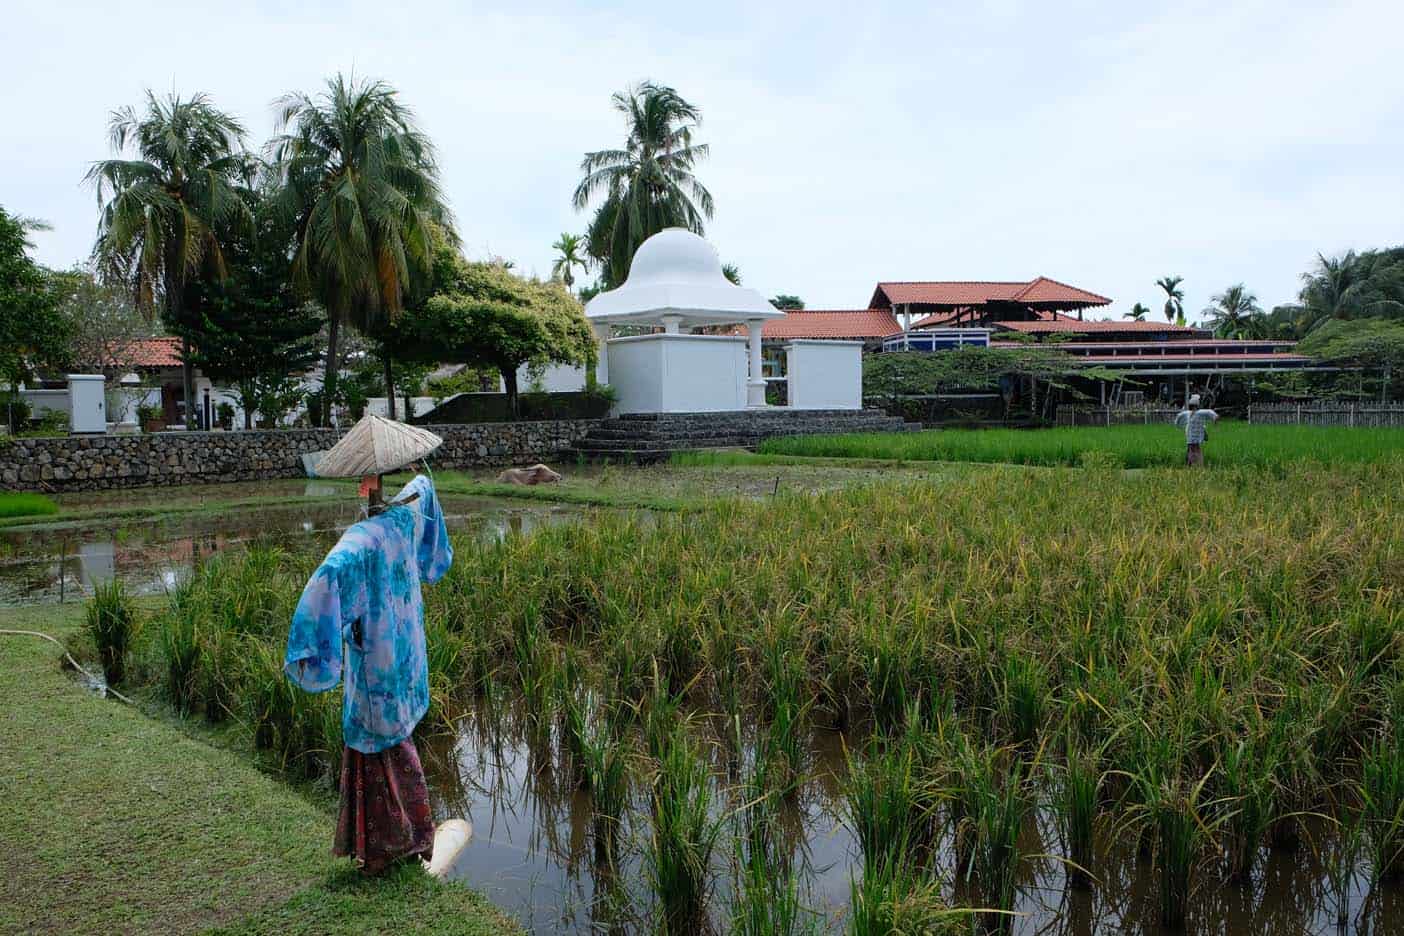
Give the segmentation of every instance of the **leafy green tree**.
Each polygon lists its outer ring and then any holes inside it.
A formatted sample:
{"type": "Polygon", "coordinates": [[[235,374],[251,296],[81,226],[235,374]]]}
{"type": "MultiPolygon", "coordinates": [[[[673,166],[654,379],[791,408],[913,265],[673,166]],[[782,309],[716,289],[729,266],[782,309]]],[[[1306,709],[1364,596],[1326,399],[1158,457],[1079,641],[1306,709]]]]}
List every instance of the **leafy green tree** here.
{"type": "Polygon", "coordinates": [[[643,241],[667,227],[682,227],[701,235],[713,212],[713,197],[693,174],[697,162],[708,156],[708,146],[693,142],[693,134],[700,122],[700,111],[669,87],[647,82],[612,96],[613,107],[626,117],[628,134],[624,148],[588,152],[580,165],[584,176],[573,195],[574,208],[584,211],[596,196],[603,196],[587,232],[589,254],[597,261],[605,288],[614,288],[626,279],[634,253],[643,241]]]}
{"type": "Polygon", "coordinates": [[[778,294],[770,300],[772,305],[781,310],[802,310],[806,307],[804,301],[799,297],[795,295],[785,294],[778,294]]]}
{"type": "Polygon", "coordinates": [[[1144,320],[1151,310],[1140,302],[1136,302],[1133,306],[1123,317],[1129,319],[1140,322],[1144,320]]]}
{"type": "Polygon", "coordinates": [[[592,365],[596,354],[595,338],[579,304],[560,284],[523,279],[497,264],[468,262],[458,258],[444,290],[430,297],[423,308],[395,323],[400,350],[422,357],[433,353],[437,359],[495,368],[502,376],[512,417],[519,415],[517,371],[525,364],[592,365]]]}
{"type": "Polygon", "coordinates": [[[1162,277],[1155,282],[1167,295],[1164,307],[1164,313],[1167,321],[1179,325],[1184,325],[1185,321],[1183,309],[1184,294],[1180,286],[1183,281],[1183,276],[1174,275],[1162,277]]]}
{"type": "Polygon", "coordinates": [[[1330,319],[1311,331],[1298,345],[1298,351],[1315,359],[1339,365],[1374,370],[1381,375],[1381,400],[1398,393],[1396,378],[1404,379],[1404,321],[1377,317],[1356,320],[1330,319]]]}
{"type": "Polygon", "coordinates": [[[738,267],[734,264],[727,263],[722,265],[722,272],[724,277],[732,284],[738,286],[742,285],[742,278],[738,267]]]}
{"type": "Polygon", "coordinates": [[[1299,294],[1301,334],[1305,334],[1331,320],[1349,320],[1374,316],[1397,317],[1404,316],[1404,247],[1381,251],[1370,251],[1360,254],[1350,251],[1334,259],[1318,254],[1316,267],[1303,275],[1303,288],[1299,294]]]}
{"type": "Polygon", "coordinates": [[[71,364],[85,372],[102,373],[112,381],[130,369],[126,354],[136,340],[152,337],[155,332],[151,321],[137,309],[127,289],[103,283],[89,270],[76,269],[55,275],[62,284],[59,311],[66,321],[71,340],[71,364]]]}
{"type": "Polygon", "coordinates": [[[31,378],[35,366],[59,369],[67,364],[70,353],[69,339],[73,332],[71,322],[59,309],[61,293],[51,274],[31,259],[28,252],[33,246],[28,237],[29,231],[43,228],[38,222],[12,215],[0,206],[0,378],[12,386],[31,378]]]}
{"type": "Polygon", "coordinates": [[[232,238],[226,246],[226,277],[196,286],[199,340],[193,350],[194,363],[211,379],[234,384],[244,413],[244,429],[252,428],[253,413],[272,426],[297,403],[302,383],[296,377],[318,361],[319,338],[324,319],[320,307],[302,300],[295,292],[288,272],[297,234],[290,218],[265,198],[259,198],[254,205],[255,228],[232,238]]]}
{"type": "Polygon", "coordinates": [[[1222,293],[1211,296],[1211,304],[1203,310],[1207,323],[1218,337],[1240,339],[1264,337],[1266,329],[1264,315],[1256,297],[1241,282],[1229,287],[1222,293]]]}
{"type": "Polygon", "coordinates": [[[552,246],[558,253],[552,264],[552,277],[563,283],[568,290],[572,288],[575,282],[574,269],[578,267],[583,273],[588,271],[588,259],[582,255],[585,248],[584,238],[570,233],[562,233],[557,241],[552,246]]]}
{"type": "Polygon", "coordinates": [[[1003,380],[1023,381],[1027,388],[1030,414],[1037,417],[1039,410],[1038,386],[1075,392],[1071,380],[1074,376],[1095,380],[1115,379],[1116,375],[1101,368],[1088,367],[1083,360],[1056,347],[1040,343],[1016,347],[980,347],[968,346],[942,352],[895,352],[866,356],[863,363],[864,397],[898,397],[906,395],[933,395],[962,390],[986,390],[999,388],[1003,380]]]}
{"type": "MultiPolygon", "coordinates": [[[[292,265],[295,281],[321,303],[329,315],[323,398],[329,417],[339,372],[338,338],[343,323],[365,332],[398,315],[417,279],[429,275],[436,233],[444,230],[451,239],[450,214],[440,189],[434,149],[392,87],[380,82],[357,82],[339,74],[316,96],[294,92],[278,101],[278,123],[283,132],[270,143],[270,152],[280,184],[279,204],[297,221],[297,243],[292,265]]],[[[390,415],[395,416],[393,394],[390,415]]]]}
{"type": "Polygon", "coordinates": [[[187,304],[189,285],[202,274],[225,276],[223,238],[251,223],[247,192],[255,167],[243,148],[244,128],[236,119],[216,109],[203,94],[182,98],[174,93],[161,100],[148,90],[144,110],[126,107],[111,114],[108,141],[119,157],[93,163],[84,180],[96,189],[101,211],[99,233],[93,253],[106,280],[127,284],[142,311],[159,308],[167,328],[181,338],[187,426],[195,423],[191,345],[198,321],[187,304]]]}

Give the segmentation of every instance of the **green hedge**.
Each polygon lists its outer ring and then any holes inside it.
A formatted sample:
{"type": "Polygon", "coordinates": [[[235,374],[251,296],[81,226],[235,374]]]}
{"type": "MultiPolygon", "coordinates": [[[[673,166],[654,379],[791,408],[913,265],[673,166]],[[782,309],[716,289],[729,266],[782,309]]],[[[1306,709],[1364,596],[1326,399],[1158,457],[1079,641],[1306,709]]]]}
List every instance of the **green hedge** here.
{"type": "MultiPolygon", "coordinates": [[[[607,393],[584,391],[519,394],[520,420],[540,420],[601,418],[607,415],[612,400],[607,393]]],[[[445,424],[511,421],[507,395],[503,393],[464,393],[446,400],[436,407],[409,420],[412,424],[445,424]]]]}

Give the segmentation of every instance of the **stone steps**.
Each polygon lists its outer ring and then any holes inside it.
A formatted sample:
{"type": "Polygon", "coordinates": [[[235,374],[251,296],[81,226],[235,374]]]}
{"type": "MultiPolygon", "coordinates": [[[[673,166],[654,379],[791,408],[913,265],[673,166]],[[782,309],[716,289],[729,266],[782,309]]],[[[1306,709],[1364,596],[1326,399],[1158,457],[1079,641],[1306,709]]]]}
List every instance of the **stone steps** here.
{"type": "Polygon", "coordinates": [[[571,453],[583,459],[646,463],[666,460],[673,451],[724,448],[753,448],[766,438],[788,435],[862,432],[910,431],[920,427],[878,410],[789,410],[777,408],[760,411],[660,414],[626,414],[602,420],[571,448],[571,453]]]}

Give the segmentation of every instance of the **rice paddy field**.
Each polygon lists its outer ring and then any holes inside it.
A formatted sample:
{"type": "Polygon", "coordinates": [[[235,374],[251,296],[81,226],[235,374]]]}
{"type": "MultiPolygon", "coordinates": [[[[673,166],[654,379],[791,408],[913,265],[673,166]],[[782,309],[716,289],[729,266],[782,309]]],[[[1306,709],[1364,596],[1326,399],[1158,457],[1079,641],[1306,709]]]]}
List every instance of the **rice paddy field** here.
{"type": "MultiPolygon", "coordinates": [[[[763,442],[760,454],[925,461],[1004,463],[1027,465],[1077,465],[1089,457],[1129,468],[1168,467],[1184,464],[1185,450],[1183,430],[1164,424],[1099,427],[1070,427],[1035,430],[997,429],[958,429],[900,433],[784,437],[763,442]]],[[[1350,428],[1261,425],[1224,421],[1210,426],[1205,458],[1212,465],[1274,468],[1298,461],[1315,461],[1322,464],[1375,463],[1404,458],[1404,429],[1355,430],[1350,428]]]]}
{"type": "Polygon", "coordinates": [[[25,517],[57,514],[58,508],[55,502],[42,494],[26,492],[0,492],[0,518],[25,517]]]}
{"type": "MultiPolygon", "coordinates": [[[[1240,426],[1213,432],[1210,471],[1120,471],[1117,462],[1076,456],[1073,436],[944,432],[869,439],[865,457],[952,458],[946,438],[991,458],[1088,467],[968,472],[756,497],[720,497],[686,512],[588,512],[584,520],[490,540],[460,536],[451,572],[425,594],[432,707],[420,730],[441,815],[469,813],[478,831],[469,878],[535,932],[934,933],[1380,933],[1400,931],[1404,904],[1404,467],[1383,442],[1342,436],[1334,464],[1319,459],[1326,442],[1280,443],[1268,464],[1229,462],[1240,426]]],[[[126,679],[190,716],[235,725],[270,764],[296,778],[330,784],[340,748],[339,698],[296,691],[279,670],[290,612],[318,554],[257,546],[206,561],[135,638],[126,679]]],[[[1151,434],[1135,429],[1090,448],[1159,457],[1151,434]]],[[[848,442],[816,438],[773,446],[830,455],[848,442]]]]}

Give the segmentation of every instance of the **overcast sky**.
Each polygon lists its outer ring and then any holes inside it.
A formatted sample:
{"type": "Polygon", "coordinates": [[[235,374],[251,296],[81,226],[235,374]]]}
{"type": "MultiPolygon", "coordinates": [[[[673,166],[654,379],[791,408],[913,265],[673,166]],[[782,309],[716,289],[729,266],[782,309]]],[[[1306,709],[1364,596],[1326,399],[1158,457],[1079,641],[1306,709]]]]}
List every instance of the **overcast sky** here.
{"type": "Polygon", "coordinates": [[[398,88],[438,147],[446,190],[468,253],[513,258],[521,270],[548,274],[553,240],[587,223],[569,204],[584,151],[620,145],[624,131],[609,94],[645,77],[671,85],[704,111],[700,137],[713,151],[697,172],[717,201],[708,239],[760,291],[798,293],[811,308],[862,308],[879,279],[1026,279],[1042,274],[1108,295],[1118,316],[1138,300],[1160,310],[1156,277],[1181,273],[1193,318],[1212,294],[1241,279],[1267,307],[1290,299],[1315,254],[1404,243],[1404,4],[1283,2],[1061,3],[597,4],[338,3],[85,3],[22,0],[8,5],[0,98],[7,130],[0,151],[0,205],[54,226],[35,237],[41,262],[64,267],[86,258],[94,232],[97,206],[79,182],[90,161],[107,156],[105,130],[111,109],[140,102],[144,89],[202,91],[245,122],[256,147],[273,131],[272,99],[291,89],[313,90],[338,69],[384,79],[398,88]]]}

